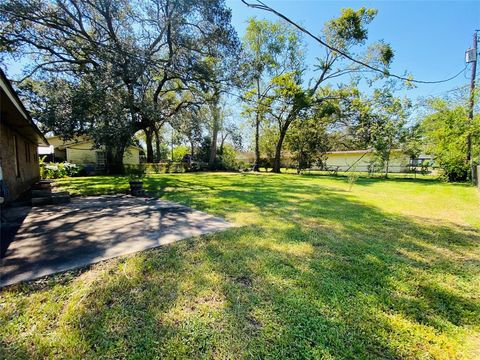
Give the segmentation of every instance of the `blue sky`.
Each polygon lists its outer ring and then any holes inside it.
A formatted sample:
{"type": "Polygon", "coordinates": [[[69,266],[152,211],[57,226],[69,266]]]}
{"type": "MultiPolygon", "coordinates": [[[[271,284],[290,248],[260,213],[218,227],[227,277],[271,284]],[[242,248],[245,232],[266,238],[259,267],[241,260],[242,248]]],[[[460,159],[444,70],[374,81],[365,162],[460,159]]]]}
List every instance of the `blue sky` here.
{"type": "MultiPolygon", "coordinates": [[[[465,50],[471,46],[474,29],[480,29],[480,1],[332,1],[310,0],[264,0],[264,2],[302,25],[315,34],[319,34],[326,21],[339,15],[342,8],[350,7],[356,9],[363,6],[378,9],[378,14],[369,27],[369,41],[384,40],[392,46],[395,52],[395,57],[390,71],[401,75],[406,71],[421,80],[441,80],[456,74],[465,66],[464,58],[465,50]]],[[[456,79],[443,84],[419,85],[414,89],[401,92],[413,99],[433,95],[442,95],[449,90],[469,83],[470,67],[456,79]]],[[[247,19],[252,16],[273,20],[277,19],[275,15],[247,7],[239,0],[226,0],[227,5],[232,9],[232,23],[241,37],[245,31],[247,19]]],[[[307,48],[307,63],[312,64],[316,56],[323,54],[322,46],[313,40],[306,38],[307,48]]]]}
{"type": "MultiPolygon", "coordinates": [[[[421,80],[438,80],[447,78],[459,72],[465,65],[464,58],[465,50],[471,46],[474,29],[480,29],[480,1],[334,1],[312,0],[264,0],[265,3],[288,16],[314,33],[319,34],[325,22],[339,15],[342,8],[350,7],[356,9],[363,6],[378,9],[378,14],[369,27],[369,42],[384,40],[392,46],[395,52],[395,57],[391,69],[392,73],[403,75],[406,71],[421,80]]],[[[431,95],[440,96],[449,90],[468,85],[470,76],[470,66],[456,79],[443,84],[421,85],[413,89],[398,93],[414,99],[431,95]]],[[[254,16],[274,21],[278,20],[276,16],[261,10],[249,8],[239,0],[226,0],[226,4],[232,9],[232,22],[240,37],[244,34],[248,18],[254,16]]],[[[312,64],[316,56],[323,55],[322,46],[306,36],[307,52],[307,64],[312,64]]],[[[20,63],[9,64],[8,73],[15,76],[20,70],[20,63]]],[[[368,91],[365,84],[362,90],[368,91]]]]}
{"type": "MultiPolygon", "coordinates": [[[[406,70],[417,79],[430,81],[448,78],[457,73],[465,67],[464,56],[466,49],[471,47],[474,29],[480,29],[480,1],[334,1],[312,0],[264,0],[265,3],[288,16],[314,33],[319,34],[325,22],[338,16],[342,8],[350,7],[356,9],[363,6],[377,9],[378,13],[375,19],[369,26],[369,42],[384,40],[392,46],[395,52],[395,57],[390,72],[403,75],[406,70]]],[[[452,89],[468,85],[470,77],[470,66],[454,80],[442,84],[420,85],[413,89],[400,91],[396,94],[406,96],[413,100],[430,96],[442,96],[452,89]]],[[[226,0],[226,4],[232,9],[232,22],[241,38],[244,33],[248,18],[254,16],[274,21],[278,19],[275,15],[256,9],[249,8],[239,0],[226,0]]],[[[307,54],[307,63],[311,65],[316,57],[323,54],[322,46],[306,36],[307,54]]],[[[238,98],[228,99],[232,117],[241,120],[238,98]]],[[[18,73],[21,62],[9,65],[9,76],[18,73]]],[[[363,84],[362,90],[368,91],[367,85],[363,84]]]]}

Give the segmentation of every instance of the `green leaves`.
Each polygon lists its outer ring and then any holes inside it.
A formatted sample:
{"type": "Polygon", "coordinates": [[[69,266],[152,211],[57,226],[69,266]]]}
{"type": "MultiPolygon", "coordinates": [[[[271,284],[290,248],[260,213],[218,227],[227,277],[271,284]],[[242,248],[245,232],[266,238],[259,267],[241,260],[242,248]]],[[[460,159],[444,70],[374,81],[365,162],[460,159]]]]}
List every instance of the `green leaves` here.
{"type": "Polygon", "coordinates": [[[361,44],[365,42],[368,37],[368,31],[366,26],[374,19],[378,11],[374,9],[367,9],[363,7],[356,11],[350,8],[342,9],[339,17],[331,20],[325,24],[324,33],[327,39],[327,42],[344,48],[353,44],[361,44]]]}
{"type": "Polygon", "coordinates": [[[385,65],[389,65],[392,61],[394,56],[394,52],[390,45],[389,44],[381,43],[380,46],[380,58],[383,64],[385,65]]]}
{"type": "Polygon", "coordinates": [[[330,104],[325,103],[319,108],[325,108],[325,112],[321,109],[310,117],[293,123],[287,136],[286,144],[288,149],[292,154],[294,159],[297,163],[297,170],[298,172],[321,163],[324,158],[325,153],[330,150],[330,140],[327,129],[328,124],[330,120],[328,116],[330,104]]]}
{"type": "Polygon", "coordinates": [[[266,20],[258,20],[255,18],[250,18],[243,41],[244,49],[253,78],[262,77],[268,74],[273,75],[282,71],[285,67],[290,68],[302,60],[300,34],[295,30],[280,22],[270,22],[266,20]]]}
{"type": "MultiPolygon", "coordinates": [[[[467,107],[464,104],[452,102],[442,99],[432,99],[428,104],[431,113],[423,118],[420,125],[425,137],[425,144],[427,151],[434,155],[437,163],[443,170],[447,179],[451,181],[459,181],[466,180],[469,175],[469,164],[467,160],[467,136],[470,134],[478,134],[480,129],[480,117],[477,115],[471,123],[468,119],[467,107]]],[[[480,138],[472,136],[474,159],[480,154],[480,138]]]]}

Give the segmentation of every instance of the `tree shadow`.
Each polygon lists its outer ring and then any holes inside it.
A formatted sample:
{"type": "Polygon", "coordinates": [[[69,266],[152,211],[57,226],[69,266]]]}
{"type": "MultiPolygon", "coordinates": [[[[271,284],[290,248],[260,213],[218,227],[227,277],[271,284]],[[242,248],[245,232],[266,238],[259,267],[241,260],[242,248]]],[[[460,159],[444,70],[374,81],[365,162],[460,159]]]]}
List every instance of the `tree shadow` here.
{"type": "Polygon", "coordinates": [[[18,230],[27,216],[31,209],[32,208],[27,206],[18,207],[8,208],[2,209],[2,221],[0,225],[0,261],[5,255],[10,245],[13,241],[18,230]]]}
{"type": "Polygon", "coordinates": [[[13,243],[2,262],[0,287],[83,266],[109,258],[162,245],[171,242],[190,237],[194,234],[200,234],[226,228],[228,224],[223,221],[201,213],[195,212],[184,206],[158,201],[154,199],[141,199],[125,196],[103,196],[78,199],[67,205],[47,206],[32,210],[28,219],[19,230],[13,243]]]}
{"type": "MultiPolygon", "coordinates": [[[[160,188],[182,189],[169,193],[169,198],[222,214],[249,209],[258,218],[255,225],[244,226],[129,257],[124,260],[113,261],[111,271],[90,288],[74,315],[69,313],[59,320],[78,344],[57,339],[41,349],[27,347],[28,355],[48,356],[60,349],[85,357],[276,358],[379,358],[392,359],[439,355],[455,357],[464,344],[456,337],[465,335],[469,328],[480,326],[480,305],[472,288],[473,280],[480,272],[478,249],[480,229],[452,224],[422,223],[405,216],[389,214],[376,207],[361,203],[342,191],[301,184],[285,187],[275,181],[266,181],[251,191],[245,191],[241,185],[220,181],[218,186],[203,187],[193,179],[183,181],[170,177],[151,184],[160,188]],[[120,269],[129,261],[135,264],[125,276],[120,269]],[[187,193],[196,188],[198,193],[187,193]]],[[[2,337],[0,341],[11,347],[21,349],[26,346],[23,338],[2,337]]],[[[65,287],[84,286],[80,279],[65,287]]]]}
{"type": "MultiPolygon", "coordinates": [[[[417,178],[411,177],[406,177],[392,176],[387,178],[380,176],[369,176],[361,175],[358,179],[355,184],[363,186],[370,186],[378,183],[387,182],[415,184],[423,186],[431,186],[445,184],[445,181],[439,178],[432,177],[428,178],[418,177],[417,178]]],[[[317,177],[322,178],[338,181],[347,181],[347,174],[340,174],[335,176],[323,174],[309,173],[311,174],[303,174],[299,176],[307,178],[313,178],[317,177]]],[[[471,188],[472,184],[465,182],[449,182],[448,185],[455,187],[471,188]]]]}
{"type": "MultiPolygon", "coordinates": [[[[390,343],[398,330],[388,318],[391,313],[401,318],[415,328],[437,333],[445,332],[448,337],[448,329],[480,325],[480,305],[473,295],[462,294],[461,288],[452,291],[439,281],[448,275],[462,279],[467,272],[476,267],[475,274],[467,275],[473,277],[479,273],[480,265],[478,258],[471,258],[469,266],[463,263],[465,257],[477,247],[480,237],[479,229],[426,226],[412,223],[409,219],[385,214],[377,209],[330,195],[329,200],[320,202],[327,209],[355,215],[347,217],[339,230],[328,226],[307,230],[301,222],[293,224],[290,229],[270,231],[263,228],[263,238],[274,237],[276,244],[284,242],[289,246],[263,248],[257,243],[241,242],[243,249],[236,246],[231,250],[210,249],[209,259],[225,277],[224,290],[233,305],[229,311],[235,314],[239,332],[246,332],[252,325],[251,315],[256,313],[269,315],[255,318],[254,329],[250,333],[252,343],[276,345],[269,347],[251,345],[256,350],[255,357],[293,357],[297,353],[305,357],[330,356],[341,358],[360,357],[401,358],[419,352],[435,351],[441,348],[443,339],[432,340],[431,348],[423,348],[424,344],[409,350],[395,348],[390,343]],[[290,250],[298,245],[311,245],[311,251],[306,254],[294,256],[290,250]],[[403,292],[396,288],[397,284],[407,284],[417,276],[424,278],[403,292]],[[248,293],[243,304],[238,304],[237,290],[231,290],[239,287],[248,293]],[[235,258],[235,267],[225,266],[224,258],[235,258]],[[248,284],[256,284],[253,288],[239,284],[237,279],[249,279],[248,284]],[[430,257],[431,245],[435,245],[436,252],[430,257]]],[[[321,220],[336,219],[330,211],[314,212],[315,200],[298,210],[304,215],[318,214],[321,220]]]]}

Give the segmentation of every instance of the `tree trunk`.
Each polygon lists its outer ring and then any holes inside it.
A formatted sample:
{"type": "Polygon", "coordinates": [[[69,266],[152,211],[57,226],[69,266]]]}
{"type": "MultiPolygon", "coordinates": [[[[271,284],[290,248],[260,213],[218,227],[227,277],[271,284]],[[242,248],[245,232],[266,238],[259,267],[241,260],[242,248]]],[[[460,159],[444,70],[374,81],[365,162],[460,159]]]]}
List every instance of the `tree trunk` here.
{"type": "Polygon", "coordinates": [[[386,160],[385,167],[385,178],[388,178],[389,166],[389,155],[386,160]]]}
{"type": "Polygon", "coordinates": [[[224,143],[228,135],[224,136],[221,136],[220,148],[219,153],[223,155],[224,145],[224,143]]]}
{"type": "Polygon", "coordinates": [[[281,130],[279,138],[276,145],[275,154],[272,171],[275,173],[280,173],[281,165],[281,154],[283,143],[289,125],[288,121],[281,130]]]}
{"type": "Polygon", "coordinates": [[[125,149],[125,146],[119,145],[112,148],[106,150],[106,172],[111,175],[119,174],[123,174],[123,157],[125,149]]]}
{"type": "Polygon", "coordinates": [[[114,162],[113,148],[106,147],[105,155],[106,165],[106,169],[105,169],[107,174],[111,174],[111,164],[115,163],[114,162]]]}
{"type": "Polygon", "coordinates": [[[146,137],[147,157],[147,163],[153,163],[153,131],[151,127],[147,127],[144,131],[146,137]]]}
{"type": "Polygon", "coordinates": [[[155,139],[155,148],[156,150],[155,159],[154,159],[156,163],[160,162],[160,141],[159,130],[157,127],[154,131],[155,139]]]}
{"type": "Polygon", "coordinates": [[[123,173],[123,157],[125,148],[123,146],[119,146],[115,148],[114,157],[114,163],[112,167],[112,171],[116,174],[120,174],[123,173]]]}
{"type": "Polygon", "coordinates": [[[255,161],[253,170],[255,171],[259,171],[260,155],[259,142],[260,120],[259,106],[260,100],[260,82],[258,76],[256,80],[257,86],[257,105],[255,123],[255,161]]]}
{"type": "Polygon", "coordinates": [[[214,105],[213,114],[212,134],[211,143],[209,161],[209,166],[212,170],[215,166],[216,156],[217,145],[217,141],[219,128],[219,110],[217,104],[214,105]]]}
{"type": "Polygon", "coordinates": [[[195,150],[194,142],[193,139],[190,139],[190,154],[192,159],[193,159],[195,150]]]}

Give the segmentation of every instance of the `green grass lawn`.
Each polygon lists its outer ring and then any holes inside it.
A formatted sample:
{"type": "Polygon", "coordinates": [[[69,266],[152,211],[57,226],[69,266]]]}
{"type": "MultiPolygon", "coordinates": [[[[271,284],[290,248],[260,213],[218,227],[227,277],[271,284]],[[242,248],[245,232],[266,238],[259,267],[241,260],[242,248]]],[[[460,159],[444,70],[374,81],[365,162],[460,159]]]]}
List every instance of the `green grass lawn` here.
{"type": "MultiPolygon", "coordinates": [[[[309,358],[344,359],[348,358],[429,359],[480,358],[480,196],[475,188],[459,184],[446,184],[430,179],[359,179],[350,192],[346,177],[257,174],[198,173],[150,176],[145,181],[145,187],[151,194],[224,217],[238,226],[228,231],[181,242],[169,246],[99,263],[88,268],[50,277],[46,280],[10,287],[0,292],[0,358],[231,358],[309,358]]],[[[57,185],[78,195],[124,192],[129,184],[121,176],[62,179],[57,185]]]]}

